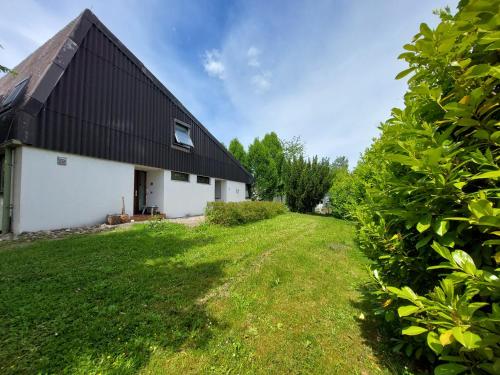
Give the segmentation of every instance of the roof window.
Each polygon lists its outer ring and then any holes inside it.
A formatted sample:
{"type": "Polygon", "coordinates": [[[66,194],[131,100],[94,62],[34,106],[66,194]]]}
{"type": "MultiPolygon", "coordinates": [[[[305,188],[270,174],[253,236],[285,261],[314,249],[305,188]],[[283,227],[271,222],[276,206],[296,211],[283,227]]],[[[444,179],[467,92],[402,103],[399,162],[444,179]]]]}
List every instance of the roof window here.
{"type": "Polygon", "coordinates": [[[175,123],[175,139],[176,143],[185,147],[194,147],[194,145],[190,136],[190,129],[186,126],[184,126],[178,123],[175,123]]]}
{"type": "Polygon", "coordinates": [[[20,82],[15,86],[14,86],[3,100],[1,104],[2,107],[11,106],[13,105],[23,91],[27,85],[29,79],[27,78],[20,82]]]}

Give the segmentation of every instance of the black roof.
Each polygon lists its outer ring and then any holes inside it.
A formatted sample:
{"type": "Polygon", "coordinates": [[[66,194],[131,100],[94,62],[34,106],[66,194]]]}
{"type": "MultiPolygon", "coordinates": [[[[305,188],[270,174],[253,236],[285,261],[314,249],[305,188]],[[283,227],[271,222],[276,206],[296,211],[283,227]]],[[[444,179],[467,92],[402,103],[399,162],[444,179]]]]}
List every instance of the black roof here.
{"type": "Polygon", "coordinates": [[[4,97],[22,80],[29,78],[23,97],[18,99],[14,109],[0,108],[0,143],[13,139],[37,147],[155,167],[174,170],[250,183],[252,177],[231,154],[142,63],[90,10],[87,9],[13,69],[17,74],[8,74],[0,79],[0,94],[4,97]],[[190,126],[195,148],[189,152],[173,147],[173,129],[176,120],[190,126]]]}

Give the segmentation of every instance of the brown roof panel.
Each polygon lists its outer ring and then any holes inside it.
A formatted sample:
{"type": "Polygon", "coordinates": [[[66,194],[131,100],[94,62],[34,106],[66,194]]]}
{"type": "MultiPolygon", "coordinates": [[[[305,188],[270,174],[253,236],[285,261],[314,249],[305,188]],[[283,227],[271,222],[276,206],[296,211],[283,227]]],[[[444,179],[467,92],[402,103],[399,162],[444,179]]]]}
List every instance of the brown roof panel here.
{"type": "Polygon", "coordinates": [[[25,96],[31,96],[52,62],[58,54],[66,40],[83,13],[82,13],[46,42],[26,58],[14,68],[15,74],[7,74],[0,79],[0,95],[5,95],[18,83],[26,78],[31,77],[25,92],[25,96]]]}

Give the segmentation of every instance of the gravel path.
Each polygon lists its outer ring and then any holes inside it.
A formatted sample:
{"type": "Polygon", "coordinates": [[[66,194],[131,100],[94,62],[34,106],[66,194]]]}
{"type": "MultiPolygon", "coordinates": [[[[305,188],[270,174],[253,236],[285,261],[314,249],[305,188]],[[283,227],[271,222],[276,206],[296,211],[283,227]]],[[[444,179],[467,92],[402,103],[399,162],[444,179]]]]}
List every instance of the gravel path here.
{"type": "Polygon", "coordinates": [[[199,225],[205,222],[205,216],[203,215],[199,215],[201,216],[196,216],[180,218],[170,219],[166,219],[170,222],[176,223],[183,224],[189,227],[194,227],[199,225]]]}

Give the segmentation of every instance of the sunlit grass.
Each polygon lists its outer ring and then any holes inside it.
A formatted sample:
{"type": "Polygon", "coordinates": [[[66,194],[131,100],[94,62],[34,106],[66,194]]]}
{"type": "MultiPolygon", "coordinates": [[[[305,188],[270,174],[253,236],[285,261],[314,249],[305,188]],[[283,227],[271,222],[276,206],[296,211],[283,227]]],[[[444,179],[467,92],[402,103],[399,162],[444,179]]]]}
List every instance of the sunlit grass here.
{"type": "Polygon", "coordinates": [[[0,350],[0,373],[155,373],[318,373],[367,374],[388,372],[366,342],[359,321],[359,288],[366,280],[365,261],[353,244],[354,229],[351,224],[330,218],[293,214],[287,214],[276,218],[233,228],[205,225],[192,229],[174,224],[166,224],[151,228],[146,225],[137,225],[130,229],[103,234],[79,236],[61,240],[45,241],[4,250],[0,254],[0,332],[2,339],[0,350]]]}

